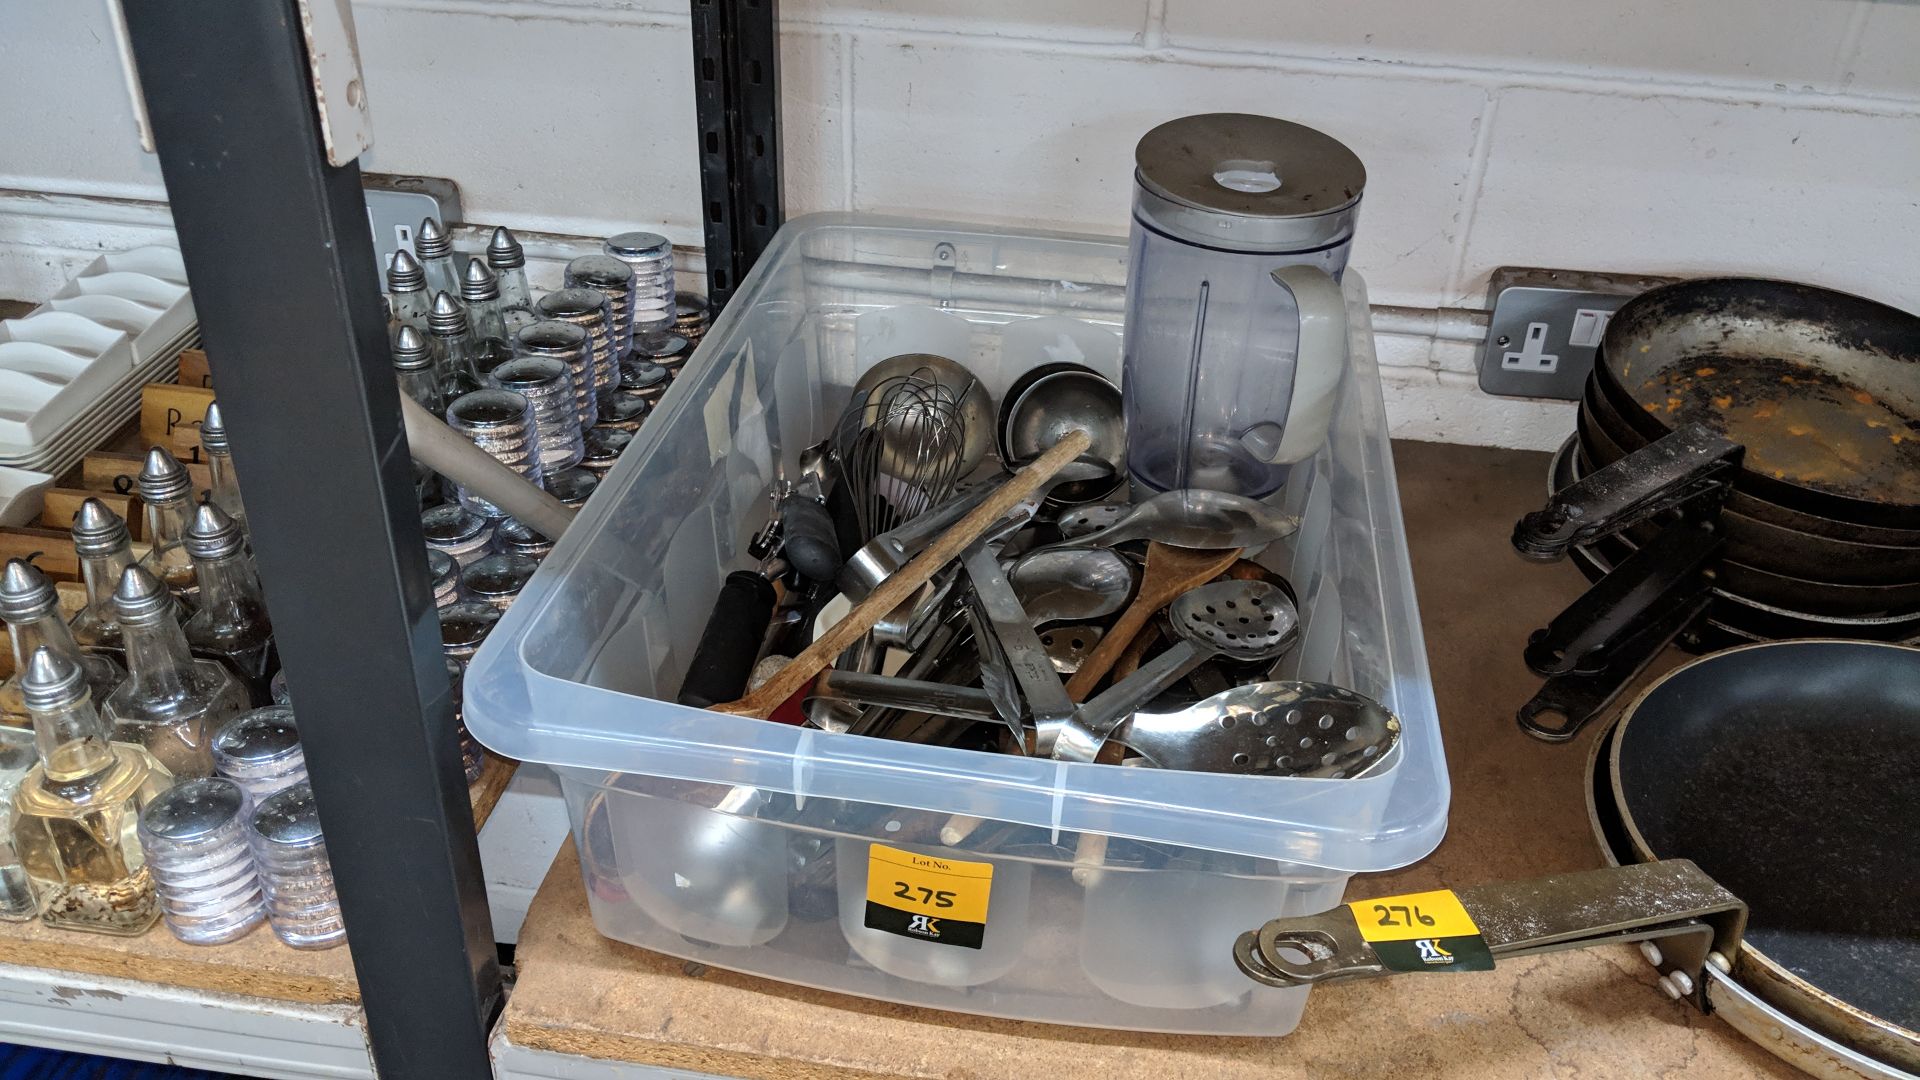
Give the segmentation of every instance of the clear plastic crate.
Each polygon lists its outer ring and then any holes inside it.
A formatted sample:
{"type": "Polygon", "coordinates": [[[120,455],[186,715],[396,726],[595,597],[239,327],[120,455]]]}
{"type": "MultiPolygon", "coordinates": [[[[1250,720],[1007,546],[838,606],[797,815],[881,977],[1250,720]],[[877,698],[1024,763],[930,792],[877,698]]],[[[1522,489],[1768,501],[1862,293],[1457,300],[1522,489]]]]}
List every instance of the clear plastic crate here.
{"type": "Polygon", "coordinates": [[[496,753],[559,768],[598,929],[622,941],[699,962],[825,989],[918,1005],[1041,1021],[1144,1030],[1277,1035],[1293,1029],[1306,992],[1259,987],[1234,968],[1233,938],[1275,916],[1313,913],[1338,903],[1350,874],[1401,867],[1430,853],[1444,832],[1449,788],[1408,560],[1362,280],[1346,274],[1351,351],[1326,450],[1300,466],[1280,497],[1304,525],[1259,560],[1288,577],[1299,598],[1304,635],[1279,676],[1332,681],[1383,701],[1403,720],[1403,738],[1379,773],[1359,780],[1248,777],[1058,762],[843,735],[680,707],[671,700],[726,572],[751,565],[746,543],[764,523],[777,462],[793,477],[801,449],[825,437],[863,369],[899,352],[928,351],[963,360],[997,397],[1029,367],[1074,358],[1119,380],[1125,241],[851,215],[814,215],[786,225],[636,439],[475,659],[464,686],[471,732],[496,753]],[[868,888],[895,889],[891,850],[986,868],[984,927],[977,948],[869,928],[868,888]],[[985,821],[954,847],[940,843],[956,814],[985,821]]]}

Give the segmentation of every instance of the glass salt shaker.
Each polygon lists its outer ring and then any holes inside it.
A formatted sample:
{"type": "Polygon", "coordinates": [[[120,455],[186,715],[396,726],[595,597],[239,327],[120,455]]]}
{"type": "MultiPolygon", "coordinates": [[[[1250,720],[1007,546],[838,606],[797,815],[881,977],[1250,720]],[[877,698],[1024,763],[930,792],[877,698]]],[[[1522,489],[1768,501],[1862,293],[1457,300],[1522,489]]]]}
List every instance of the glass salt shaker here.
{"type": "Polygon", "coordinates": [[[435,363],[434,349],[428,337],[410,325],[401,325],[394,334],[391,345],[393,364],[402,392],[436,415],[444,408],[435,363]]]}
{"type": "Polygon", "coordinates": [[[676,374],[693,351],[694,345],[691,339],[677,333],[661,335],[650,342],[648,346],[636,351],[635,358],[652,362],[666,369],[670,378],[676,374]]]}
{"type": "Polygon", "coordinates": [[[188,944],[211,945],[237,940],[266,919],[265,901],[247,839],[249,802],[240,786],[228,779],[213,777],[181,782],[148,803],[138,819],[138,838],[158,894],[161,918],[176,938],[188,944]]]}
{"type": "Polygon", "coordinates": [[[585,288],[599,291],[607,297],[612,321],[612,348],[616,364],[632,350],[634,331],[634,272],[627,264],[613,257],[604,254],[583,256],[570,260],[565,270],[564,280],[567,287],[585,288]]]}
{"type": "Polygon", "coordinates": [[[575,467],[549,478],[547,490],[567,506],[576,510],[584,506],[598,485],[599,477],[591,471],[575,467]]]}
{"type": "Polygon", "coordinates": [[[449,400],[479,387],[479,362],[478,347],[470,332],[470,326],[464,306],[450,294],[443,292],[435,296],[429,315],[430,343],[433,349],[435,374],[443,400],[449,400]]]}
{"type": "Polygon", "coordinates": [[[460,297],[467,308],[471,335],[475,346],[476,370],[483,380],[489,371],[511,357],[498,284],[492,272],[481,259],[473,259],[468,262],[462,281],[460,297]]]}
{"type": "Polygon", "coordinates": [[[531,312],[534,306],[525,269],[525,258],[523,248],[511,230],[503,226],[495,229],[486,252],[486,263],[496,276],[503,311],[517,310],[531,312]]]}
{"type": "Polygon", "coordinates": [[[237,524],[213,503],[201,503],[187,532],[186,546],[194,560],[200,587],[200,607],[185,621],[183,629],[191,650],[197,655],[219,661],[241,677],[254,701],[268,701],[268,681],[278,666],[277,649],[258,574],[244,547],[246,541],[237,524]]]}
{"type": "Polygon", "coordinates": [[[477,783],[484,772],[485,762],[484,750],[464,725],[463,679],[466,668],[463,664],[449,659],[446,663],[450,683],[457,737],[464,778],[469,785],[477,783]]]}
{"type": "Polygon", "coordinates": [[[575,325],[587,331],[592,359],[593,376],[592,391],[597,396],[607,393],[618,381],[617,367],[619,359],[615,352],[614,325],[610,302],[605,293],[590,288],[568,287],[546,294],[537,301],[536,308],[543,318],[575,325]]]}
{"type": "Polygon", "coordinates": [[[637,395],[651,407],[664,393],[670,380],[670,372],[664,367],[650,360],[636,357],[623,364],[619,386],[620,391],[637,395]]]}
{"type": "Polygon", "coordinates": [[[604,427],[594,427],[583,436],[583,457],[578,467],[603,478],[624,451],[633,437],[633,433],[604,427]]]}
{"type": "MultiPolygon", "coordinates": [[[[491,389],[464,394],[450,403],[446,415],[448,426],[536,486],[544,487],[544,476],[539,449],[539,435],[532,404],[526,397],[510,391],[491,389]]],[[[455,494],[461,505],[489,519],[505,518],[506,512],[464,486],[455,483],[455,494]]]]}
{"type": "Polygon", "coordinates": [[[344,942],[346,934],[312,791],[308,781],[301,781],[268,798],[253,810],[247,837],[266,902],[267,919],[277,937],[293,948],[326,949],[344,942]]]}
{"type": "Polygon", "coordinates": [[[672,245],[666,237],[653,232],[633,231],[615,235],[602,243],[604,252],[628,265],[633,272],[634,312],[634,340],[647,343],[666,333],[675,321],[675,288],[672,245]]]}
{"type": "Polygon", "coordinates": [[[470,600],[488,604],[503,612],[507,610],[539,567],[538,561],[525,556],[501,552],[491,555],[476,562],[465,576],[466,591],[470,600]]]}
{"type": "Polygon", "coordinates": [[[507,518],[500,523],[495,533],[497,545],[502,552],[527,557],[536,561],[543,560],[553,549],[556,542],[514,518],[507,518]]]}
{"type": "Polygon", "coordinates": [[[581,437],[576,400],[568,367],[562,360],[543,357],[519,357],[500,365],[483,377],[490,387],[518,393],[532,403],[539,436],[539,454],[543,472],[549,474],[570,468],[578,462],[582,453],[581,437]]]}
{"type": "Polygon", "coordinates": [[[155,446],[149,450],[137,479],[137,491],[145,505],[146,521],[146,539],[152,548],[141,564],[162,581],[170,591],[190,604],[196,602],[198,588],[192,560],[185,547],[185,536],[193,511],[193,483],[188,470],[166,448],[155,446]]]}
{"type": "Polygon", "coordinates": [[[457,504],[445,504],[430,508],[422,513],[422,523],[427,545],[453,557],[463,568],[487,554],[493,549],[494,527],[491,521],[457,504]]]}
{"type": "Polygon", "coordinates": [[[426,289],[424,272],[419,262],[403,247],[395,251],[386,270],[389,300],[394,318],[423,335],[427,329],[427,317],[430,306],[430,295],[426,289]]]}
{"type": "Polygon", "coordinates": [[[696,345],[704,335],[711,321],[711,311],[706,297],[697,294],[681,293],[676,296],[673,329],[674,333],[685,338],[696,345]]]}
{"type": "Polygon", "coordinates": [[[424,218],[414,236],[414,251],[422,268],[426,293],[430,298],[442,293],[457,297],[459,293],[459,276],[454,263],[451,239],[436,218],[424,218]]]}
{"type": "Polygon", "coordinates": [[[113,739],[143,747],[173,776],[184,779],[212,775],[211,735],[223,721],[250,707],[248,688],[217,661],[194,658],[166,590],[153,575],[136,565],[124,572],[114,598],[125,641],[128,678],[105,700],[103,712],[113,727],[113,739]]]}
{"type": "Polygon", "coordinates": [[[440,612],[443,649],[453,687],[452,693],[456,711],[456,733],[467,779],[470,784],[478,779],[484,765],[483,752],[464,725],[462,689],[466,666],[500,619],[502,610],[490,604],[476,601],[466,601],[440,612]]]}
{"type": "Polygon", "coordinates": [[[648,401],[639,394],[627,391],[616,391],[603,399],[600,426],[633,433],[638,431],[648,410],[648,401]]]}
{"type": "Polygon", "coordinates": [[[582,432],[594,425],[598,418],[598,395],[596,391],[590,335],[582,327],[555,320],[543,319],[516,331],[512,347],[516,357],[535,357],[559,360],[567,365],[574,395],[576,416],[582,432]]]}
{"type": "Polygon", "coordinates": [[[437,608],[443,609],[457,602],[460,597],[462,574],[461,566],[452,556],[438,549],[429,548],[427,552],[428,564],[437,608]]]}
{"type": "Polygon", "coordinates": [[[238,785],[247,796],[250,805],[258,805],[270,796],[307,778],[304,756],[299,741],[294,712],[289,706],[277,704],[247,711],[229,720],[220,727],[213,739],[213,758],[217,773],[238,785]]]}

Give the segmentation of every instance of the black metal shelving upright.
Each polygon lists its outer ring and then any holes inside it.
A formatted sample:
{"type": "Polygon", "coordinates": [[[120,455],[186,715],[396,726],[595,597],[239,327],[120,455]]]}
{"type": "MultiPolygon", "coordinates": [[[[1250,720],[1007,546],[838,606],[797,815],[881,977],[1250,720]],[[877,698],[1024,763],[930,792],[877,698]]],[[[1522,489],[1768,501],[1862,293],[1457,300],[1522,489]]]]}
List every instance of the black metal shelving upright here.
{"type": "Polygon", "coordinates": [[[441,1080],[490,1076],[486,1038],[502,999],[502,985],[453,715],[358,166],[327,165],[296,0],[125,0],[127,24],[194,300],[246,494],[255,551],[269,596],[346,922],[375,1064],[383,1080],[441,1080]]]}
{"type": "Polygon", "coordinates": [[[709,299],[715,312],[722,308],[785,220],[780,160],[781,142],[777,21],[779,0],[692,0],[692,34],[709,299]]]}
{"type": "MultiPolygon", "coordinates": [[[[349,933],[374,1062],[383,1080],[488,1076],[487,1037],[502,1000],[502,986],[452,712],[357,164],[327,163],[297,0],[123,0],[129,34],[199,318],[247,498],[255,551],[268,592],[349,933]]],[[[782,224],[776,0],[692,0],[695,81],[710,296],[719,309],[782,224]]]]}

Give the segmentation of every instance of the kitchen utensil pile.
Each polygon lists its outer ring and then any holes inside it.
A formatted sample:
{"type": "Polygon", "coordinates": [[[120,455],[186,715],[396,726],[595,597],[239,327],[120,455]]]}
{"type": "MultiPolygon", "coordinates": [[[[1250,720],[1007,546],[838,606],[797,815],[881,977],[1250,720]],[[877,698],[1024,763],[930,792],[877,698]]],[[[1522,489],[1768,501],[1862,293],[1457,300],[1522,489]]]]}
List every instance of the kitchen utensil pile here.
{"type": "MultiPolygon", "coordinates": [[[[802,454],[802,482],[778,485],[769,522],[754,538],[760,569],[736,573],[712,614],[678,698],[682,703],[858,734],[1076,761],[1262,775],[1349,778],[1378,769],[1398,739],[1400,723],[1383,707],[1343,687],[1275,679],[1276,670],[1299,642],[1301,620],[1291,588],[1276,575],[1236,569],[1295,532],[1299,521],[1258,500],[1222,491],[1180,488],[1126,503],[1112,433],[1122,428],[1119,393],[1077,393],[1058,415],[1033,393],[1000,419],[1022,431],[979,431],[995,414],[981,384],[959,362],[914,353],[877,364],[856,387],[829,440],[802,454]],[[1022,460],[989,460],[989,448],[1032,450],[1022,460]],[[785,557],[790,543],[805,550],[804,560],[785,557]]],[[[1081,369],[1071,380],[1113,388],[1096,374],[1081,369]]]]}

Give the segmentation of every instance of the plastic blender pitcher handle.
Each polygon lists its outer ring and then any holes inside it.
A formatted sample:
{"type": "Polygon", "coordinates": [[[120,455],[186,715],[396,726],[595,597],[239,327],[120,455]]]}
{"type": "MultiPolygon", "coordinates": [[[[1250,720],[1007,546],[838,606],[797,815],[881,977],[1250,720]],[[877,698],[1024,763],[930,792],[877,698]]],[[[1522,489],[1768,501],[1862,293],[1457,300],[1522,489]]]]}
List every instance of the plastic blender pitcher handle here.
{"type": "Polygon", "coordinates": [[[1333,400],[1347,362],[1348,334],[1345,303],[1341,288],[1331,275],[1314,265],[1288,265],[1271,271],[1272,280],[1294,298],[1299,314],[1299,332],[1292,397],[1283,426],[1275,438],[1268,434],[1274,425],[1262,424],[1242,436],[1242,442],[1255,456],[1271,465],[1293,464],[1313,456],[1325,442],[1331,418],[1333,400]]]}

